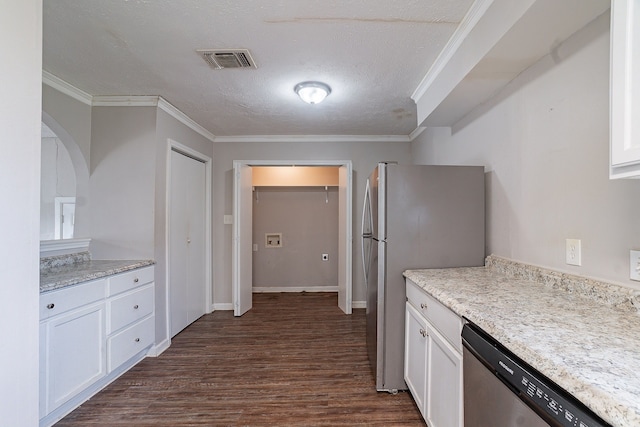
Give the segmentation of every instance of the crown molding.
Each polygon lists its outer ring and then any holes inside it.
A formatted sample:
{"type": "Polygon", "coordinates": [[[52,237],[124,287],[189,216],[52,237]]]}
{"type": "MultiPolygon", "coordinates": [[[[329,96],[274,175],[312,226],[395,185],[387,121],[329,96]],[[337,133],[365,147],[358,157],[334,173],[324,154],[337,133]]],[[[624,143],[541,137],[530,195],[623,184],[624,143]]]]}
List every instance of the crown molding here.
{"type": "Polygon", "coordinates": [[[101,95],[93,97],[92,106],[130,106],[143,107],[148,106],[157,107],[165,112],[183,124],[196,132],[210,141],[213,142],[215,138],[213,134],[190,118],[184,113],[160,96],[105,96],[101,95]]]}
{"type": "Polygon", "coordinates": [[[158,97],[158,107],[174,118],[212,142],[216,139],[215,135],[197,123],[177,108],[161,97],[158,97]]]}
{"type": "Polygon", "coordinates": [[[215,142],[255,142],[259,143],[282,142],[298,142],[302,143],[307,142],[410,142],[409,136],[405,135],[239,135],[237,136],[219,136],[215,137],[215,142]]]}
{"type": "Polygon", "coordinates": [[[464,40],[468,37],[470,33],[485,13],[494,0],[476,0],[471,7],[452,36],[449,40],[411,96],[416,103],[422,97],[454,55],[464,40]]]}
{"type": "Polygon", "coordinates": [[[410,133],[408,137],[410,142],[411,141],[412,141],[420,135],[426,128],[427,127],[417,127],[415,130],[410,133]]]}
{"type": "Polygon", "coordinates": [[[70,84],[47,71],[43,69],[42,74],[42,83],[47,85],[68,96],[87,105],[91,106],[93,97],[89,94],[75,87],[70,84]]]}
{"type": "Polygon", "coordinates": [[[114,96],[110,95],[98,95],[93,97],[92,106],[135,106],[139,107],[152,106],[158,106],[159,101],[159,96],[140,96],[136,95],[132,96],[124,96],[118,95],[114,96]]]}

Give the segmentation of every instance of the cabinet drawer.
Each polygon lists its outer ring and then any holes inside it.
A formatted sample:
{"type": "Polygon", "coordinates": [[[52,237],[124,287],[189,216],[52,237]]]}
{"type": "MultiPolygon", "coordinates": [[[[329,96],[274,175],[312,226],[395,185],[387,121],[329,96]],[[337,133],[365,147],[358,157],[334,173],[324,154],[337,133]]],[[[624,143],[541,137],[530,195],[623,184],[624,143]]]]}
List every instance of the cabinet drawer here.
{"type": "Polygon", "coordinates": [[[133,270],[110,277],[108,285],[108,296],[112,296],[135,288],[142,285],[152,282],[154,279],[154,267],[152,266],[142,268],[133,270]]]}
{"type": "Polygon", "coordinates": [[[108,357],[107,355],[108,365],[108,371],[110,372],[118,367],[141,351],[150,347],[153,343],[155,339],[155,316],[150,317],[125,329],[111,337],[107,339],[108,357]]]}
{"type": "Polygon", "coordinates": [[[414,306],[431,324],[436,329],[460,352],[462,352],[461,332],[463,323],[461,318],[410,280],[406,280],[407,286],[407,298],[410,304],[414,306]]]}
{"type": "Polygon", "coordinates": [[[107,303],[108,311],[107,334],[110,334],[128,325],[153,313],[154,309],[154,284],[152,283],[131,292],[111,299],[107,303]]]}
{"type": "Polygon", "coordinates": [[[48,292],[41,293],[39,297],[39,305],[40,319],[42,320],[102,299],[105,297],[105,293],[106,279],[99,279],[48,292]]]}

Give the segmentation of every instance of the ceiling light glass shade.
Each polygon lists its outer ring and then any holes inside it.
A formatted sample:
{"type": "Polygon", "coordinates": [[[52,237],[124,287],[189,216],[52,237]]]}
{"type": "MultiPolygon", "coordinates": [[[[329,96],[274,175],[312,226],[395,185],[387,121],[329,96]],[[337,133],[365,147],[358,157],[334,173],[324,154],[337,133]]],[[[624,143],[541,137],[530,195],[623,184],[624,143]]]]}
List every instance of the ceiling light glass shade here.
{"type": "Polygon", "coordinates": [[[303,82],[296,85],[294,89],[295,91],[303,101],[309,104],[317,104],[323,101],[331,92],[331,88],[327,85],[323,83],[319,82],[311,82],[303,82]]]}

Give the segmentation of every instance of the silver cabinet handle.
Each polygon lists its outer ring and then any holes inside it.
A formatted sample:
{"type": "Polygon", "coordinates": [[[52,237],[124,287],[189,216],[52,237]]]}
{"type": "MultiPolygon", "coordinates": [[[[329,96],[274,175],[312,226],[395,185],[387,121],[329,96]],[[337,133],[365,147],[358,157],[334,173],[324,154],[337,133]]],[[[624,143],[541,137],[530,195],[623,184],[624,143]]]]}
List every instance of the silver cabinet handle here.
{"type": "Polygon", "coordinates": [[[421,303],[420,305],[421,309],[425,309],[427,308],[427,304],[425,303],[421,303]]]}
{"type": "Polygon", "coordinates": [[[55,304],[54,303],[50,303],[46,306],[48,310],[49,309],[53,309],[55,306],[55,304]]]}
{"type": "Polygon", "coordinates": [[[135,279],[134,277],[134,283],[138,283],[139,281],[140,280],[136,277],[135,279]]]}
{"type": "Polygon", "coordinates": [[[140,338],[136,338],[135,341],[136,342],[140,342],[140,338]]]}
{"type": "Polygon", "coordinates": [[[139,304],[138,306],[137,304],[133,306],[134,309],[138,309],[139,308],[139,304]]]}
{"type": "Polygon", "coordinates": [[[426,337],[427,333],[426,330],[421,328],[420,330],[420,334],[424,337],[426,337]]]}

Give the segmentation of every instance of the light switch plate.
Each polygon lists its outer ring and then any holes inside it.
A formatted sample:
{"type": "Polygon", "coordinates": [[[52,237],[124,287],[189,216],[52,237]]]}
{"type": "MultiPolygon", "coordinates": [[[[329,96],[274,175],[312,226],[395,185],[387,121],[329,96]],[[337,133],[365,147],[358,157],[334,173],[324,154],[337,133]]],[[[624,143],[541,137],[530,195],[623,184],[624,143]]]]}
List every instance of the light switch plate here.
{"type": "Polygon", "coordinates": [[[636,281],[640,281],[640,250],[630,250],[630,279],[636,281]]]}
{"type": "Polygon", "coordinates": [[[233,216],[231,215],[224,215],[224,224],[226,225],[233,224],[233,216]]]}
{"type": "Polygon", "coordinates": [[[581,239],[566,239],[566,264],[570,265],[581,266],[581,239]]]}

